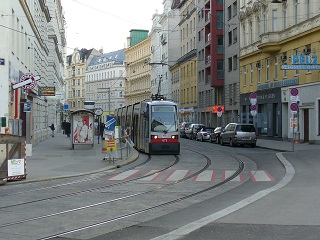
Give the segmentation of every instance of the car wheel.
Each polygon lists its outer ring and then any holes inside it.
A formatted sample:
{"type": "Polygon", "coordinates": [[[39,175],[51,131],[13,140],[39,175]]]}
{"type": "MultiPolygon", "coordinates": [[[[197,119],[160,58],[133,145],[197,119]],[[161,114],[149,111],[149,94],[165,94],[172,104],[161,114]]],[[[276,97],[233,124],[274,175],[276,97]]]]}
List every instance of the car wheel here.
{"type": "Polygon", "coordinates": [[[219,137],[216,137],[216,143],[219,144],[220,142],[220,141],[219,137]]]}
{"type": "Polygon", "coordinates": [[[252,146],[250,147],[255,148],[256,147],[256,143],[254,143],[250,145],[252,146]]]}
{"type": "Polygon", "coordinates": [[[224,145],[223,140],[224,139],[220,138],[220,144],[223,146],[224,145]]]}
{"type": "Polygon", "coordinates": [[[229,143],[230,147],[233,147],[234,145],[232,138],[231,137],[229,143]]]}
{"type": "Polygon", "coordinates": [[[202,143],[203,141],[203,137],[202,136],[200,140],[201,140],[202,143]]]}

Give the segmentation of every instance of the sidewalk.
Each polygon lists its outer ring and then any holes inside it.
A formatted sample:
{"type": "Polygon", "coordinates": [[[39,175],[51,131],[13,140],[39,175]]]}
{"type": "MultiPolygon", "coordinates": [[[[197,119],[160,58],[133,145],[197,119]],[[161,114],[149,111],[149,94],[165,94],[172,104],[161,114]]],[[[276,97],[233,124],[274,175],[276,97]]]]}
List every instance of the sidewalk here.
{"type": "Polygon", "coordinates": [[[32,152],[32,156],[27,157],[26,165],[27,179],[20,181],[12,181],[15,182],[26,182],[52,179],[73,176],[79,176],[95,172],[116,168],[119,166],[125,165],[135,160],[138,156],[138,152],[134,149],[132,151],[131,157],[123,160],[117,160],[113,163],[103,159],[106,153],[102,153],[102,141],[100,140],[98,145],[98,138],[96,135],[94,141],[94,146],[90,145],[75,145],[74,150],[71,147],[71,140],[61,133],[56,133],[55,137],[51,137],[33,147],[32,152]]]}
{"type": "MultiPolygon", "coordinates": [[[[115,161],[115,163],[102,160],[105,155],[102,151],[102,146],[101,139],[98,145],[97,135],[94,140],[94,147],[91,145],[76,145],[74,150],[71,149],[71,143],[67,136],[57,132],[54,138],[51,137],[33,147],[31,156],[27,158],[26,166],[27,178],[22,180],[7,182],[10,183],[23,183],[33,181],[40,181],[60,178],[72,176],[79,176],[115,168],[125,165],[134,161],[138,158],[138,153],[134,148],[130,158],[115,161]]],[[[284,141],[274,140],[258,139],[257,143],[257,147],[275,150],[281,152],[288,152],[306,150],[320,150],[320,145],[304,143],[295,143],[284,141]]]]}

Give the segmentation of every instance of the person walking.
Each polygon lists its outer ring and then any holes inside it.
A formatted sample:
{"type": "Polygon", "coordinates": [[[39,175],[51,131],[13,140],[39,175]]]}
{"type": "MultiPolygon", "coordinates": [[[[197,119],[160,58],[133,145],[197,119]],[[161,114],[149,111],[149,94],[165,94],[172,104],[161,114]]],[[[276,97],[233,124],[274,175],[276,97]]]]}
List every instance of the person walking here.
{"type": "Polygon", "coordinates": [[[104,130],[105,124],[101,122],[100,125],[100,130],[99,128],[100,132],[100,135],[102,140],[103,140],[104,130]]]}
{"type": "Polygon", "coordinates": [[[65,134],[66,134],[68,138],[70,138],[71,130],[71,124],[69,121],[65,123],[65,134]]]}
{"type": "Polygon", "coordinates": [[[52,137],[54,137],[54,133],[55,129],[54,123],[52,123],[50,127],[52,131],[52,137]]]}

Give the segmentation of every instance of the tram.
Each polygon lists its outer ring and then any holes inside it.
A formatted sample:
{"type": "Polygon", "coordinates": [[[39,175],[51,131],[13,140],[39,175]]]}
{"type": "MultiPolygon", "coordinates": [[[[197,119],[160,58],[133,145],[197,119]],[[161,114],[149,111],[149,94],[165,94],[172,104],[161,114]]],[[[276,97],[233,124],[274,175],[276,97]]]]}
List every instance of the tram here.
{"type": "Polygon", "coordinates": [[[179,128],[178,127],[179,122],[178,115],[178,106],[174,101],[166,100],[161,96],[157,95],[153,95],[151,99],[147,99],[137,103],[119,108],[115,110],[115,116],[117,121],[117,125],[121,127],[131,139],[134,143],[137,150],[149,154],[180,154],[179,128]]]}

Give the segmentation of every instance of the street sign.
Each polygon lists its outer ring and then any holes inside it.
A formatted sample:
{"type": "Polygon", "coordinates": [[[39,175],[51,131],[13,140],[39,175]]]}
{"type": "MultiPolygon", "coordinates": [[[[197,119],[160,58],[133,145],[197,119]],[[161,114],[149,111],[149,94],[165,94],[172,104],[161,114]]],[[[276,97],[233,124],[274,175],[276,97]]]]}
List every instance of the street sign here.
{"type": "Polygon", "coordinates": [[[103,110],[100,108],[96,108],[95,111],[95,115],[100,116],[103,114],[103,110]]]}
{"type": "Polygon", "coordinates": [[[290,92],[292,96],[298,96],[299,92],[298,88],[292,88],[291,90],[290,88],[290,92]]]}
{"type": "Polygon", "coordinates": [[[256,116],[257,115],[257,111],[255,110],[251,110],[250,112],[252,116],[256,116]]]}
{"type": "Polygon", "coordinates": [[[251,94],[250,92],[250,99],[256,99],[257,97],[257,96],[256,92],[252,92],[251,94]]]}
{"type": "Polygon", "coordinates": [[[295,102],[294,102],[290,104],[290,108],[292,112],[297,112],[299,108],[299,105],[295,102]]]}
{"type": "Polygon", "coordinates": [[[217,116],[220,117],[222,116],[222,112],[220,111],[221,112],[217,112],[217,116]]]}
{"type": "Polygon", "coordinates": [[[252,111],[256,111],[257,110],[257,106],[255,105],[251,105],[250,108],[252,111]]]}
{"type": "Polygon", "coordinates": [[[114,131],[115,128],[116,118],[109,116],[108,115],[106,121],[105,125],[104,130],[110,131],[114,131]]]}
{"type": "Polygon", "coordinates": [[[34,76],[31,74],[25,74],[20,78],[20,82],[16,84],[13,85],[12,88],[15,89],[22,87],[25,89],[33,89],[35,86],[37,81],[41,79],[40,76],[34,76]]]}

